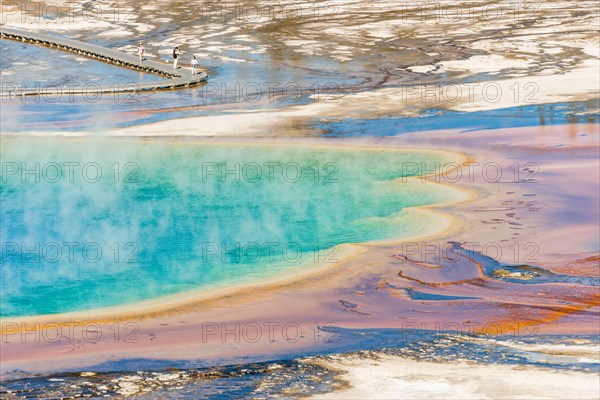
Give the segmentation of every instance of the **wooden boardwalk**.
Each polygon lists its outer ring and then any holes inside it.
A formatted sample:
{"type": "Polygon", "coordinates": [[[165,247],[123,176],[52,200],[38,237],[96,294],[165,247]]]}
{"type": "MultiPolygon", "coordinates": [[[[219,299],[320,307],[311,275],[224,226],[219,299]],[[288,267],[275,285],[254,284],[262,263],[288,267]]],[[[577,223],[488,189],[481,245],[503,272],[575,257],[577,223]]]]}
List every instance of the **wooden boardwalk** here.
{"type": "Polygon", "coordinates": [[[101,86],[94,84],[91,89],[90,85],[82,86],[69,86],[68,89],[55,85],[40,86],[24,89],[16,84],[12,85],[8,82],[4,82],[1,93],[4,96],[56,95],[68,90],[68,94],[88,94],[93,91],[95,93],[108,93],[129,92],[185,88],[206,82],[208,74],[201,72],[193,75],[187,69],[173,69],[172,64],[148,60],[144,60],[141,64],[138,56],[75,40],[57,37],[41,33],[30,32],[18,29],[0,26],[0,36],[7,39],[28,42],[75,53],[119,66],[161,76],[164,78],[155,81],[134,83],[125,83],[121,85],[101,86]]]}

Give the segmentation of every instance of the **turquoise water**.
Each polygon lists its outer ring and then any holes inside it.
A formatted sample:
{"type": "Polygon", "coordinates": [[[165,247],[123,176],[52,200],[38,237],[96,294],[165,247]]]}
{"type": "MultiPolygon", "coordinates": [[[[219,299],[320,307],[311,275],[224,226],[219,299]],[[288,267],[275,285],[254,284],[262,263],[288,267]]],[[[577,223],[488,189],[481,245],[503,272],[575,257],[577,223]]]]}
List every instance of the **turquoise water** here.
{"type": "Polygon", "coordinates": [[[1,315],[5,317],[50,314],[119,305],[192,290],[199,290],[247,282],[281,273],[308,268],[318,262],[337,263],[340,244],[409,236],[429,232],[433,220],[405,211],[408,207],[448,201],[459,195],[455,191],[400,178],[418,174],[423,162],[429,170],[437,163],[452,162],[454,155],[437,152],[312,147],[291,145],[179,143],[89,139],[26,138],[2,140],[2,171],[0,195],[2,248],[1,267],[1,315]]]}

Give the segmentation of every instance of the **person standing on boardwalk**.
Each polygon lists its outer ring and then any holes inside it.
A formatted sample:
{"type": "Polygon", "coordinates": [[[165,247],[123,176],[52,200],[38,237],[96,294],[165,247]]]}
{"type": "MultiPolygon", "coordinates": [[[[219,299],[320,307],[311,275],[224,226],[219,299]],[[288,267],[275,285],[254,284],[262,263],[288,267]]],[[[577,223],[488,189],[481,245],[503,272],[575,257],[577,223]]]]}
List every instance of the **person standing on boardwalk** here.
{"type": "Polygon", "coordinates": [[[140,63],[142,63],[143,59],[143,54],[144,56],[145,50],[142,41],[139,41],[137,49],[139,57],[140,63]]]}
{"type": "Polygon", "coordinates": [[[192,75],[195,75],[197,73],[196,70],[198,66],[198,62],[195,56],[192,56],[191,64],[192,68],[192,75]]]}
{"type": "Polygon", "coordinates": [[[174,61],[173,68],[176,69],[177,67],[178,60],[179,54],[179,48],[177,47],[176,46],[173,50],[173,56],[172,54],[174,61]]]}

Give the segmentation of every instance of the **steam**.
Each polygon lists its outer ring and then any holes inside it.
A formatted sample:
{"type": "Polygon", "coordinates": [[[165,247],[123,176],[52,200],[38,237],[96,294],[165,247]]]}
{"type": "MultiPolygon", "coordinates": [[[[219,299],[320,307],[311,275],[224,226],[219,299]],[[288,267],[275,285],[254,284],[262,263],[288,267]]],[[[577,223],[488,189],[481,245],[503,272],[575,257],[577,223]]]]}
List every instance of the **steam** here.
{"type": "Polygon", "coordinates": [[[314,253],[343,243],[375,240],[419,233],[435,222],[403,212],[406,207],[450,200],[455,194],[425,184],[391,181],[407,173],[403,168],[407,163],[448,162],[438,153],[289,146],[192,144],[98,139],[16,138],[3,141],[2,152],[2,278],[2,316],[47,314],[115,305],[191,290],[231,284],[272,275],[289,268],[305,268],[315,262],[314,253]],[[60,180],[49,172],[57,165],[64,167],[60,180]],[[68,164],[74,166],[70,176],[65,175],[68,164]],[[215,172],[214,166],[229,173],[215,172]]]}

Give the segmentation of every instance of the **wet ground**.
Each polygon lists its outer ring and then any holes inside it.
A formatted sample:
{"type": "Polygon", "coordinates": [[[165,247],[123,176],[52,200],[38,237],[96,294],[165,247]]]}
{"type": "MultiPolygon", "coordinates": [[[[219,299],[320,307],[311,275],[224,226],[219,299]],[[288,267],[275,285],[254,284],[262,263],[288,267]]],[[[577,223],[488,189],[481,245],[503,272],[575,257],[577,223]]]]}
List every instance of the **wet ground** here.
{"type": "MultiPolygon", "coordinates": [[[[561,75],[580,67],[584,61],[597,58],[597,18],[593,2],[557,1],[549,3],[507,3],[495,1],[418,3],[394,2],[364,4],[348,0],[333,3],[299,1],[293,2],[207,1],[194,4],[166,1],[117,7],[111,2],[66,3],[55,10],[47,9],[39,19],[40,12],[21,12],[4,18],[8,25],[39,30],[133,53],[138,40],[144,40],[148,58],[170,61],[171,48],[178,45],[182,52],[180,65],[187,68],[193,53],[199,58],[200,66],[211,74],[208,85],[187,90],[159,92],[116,99],[109,95],[93,101],[65,96],[51,104],[45,99],[11,100],[3,104],[2,128],[9,131],[62,129],[97,130],[127,124],[141,124],[160,120],[247,110],[280,109],[309,102],[335,100],[335,96],[403,86],[473,84],[511,78],[528,77],[533,85],[547,75],[561,75]],[[70,121],[56,124],[57,119],[70,121]]],[[[82,61],[74,55],[3,41],[2,64],[4,78],[26,85],[45,84],[49,81],[71,82],[84,80],[123,83],[138,82],[147,78],[131,71],[120,71],[112,66],[98,67],[95,61],[82,61]],[[35,73],[47,66],[52,66],[52,74],[35,73]]],[[[368,118],[375,116],[400,117],[426,115],[453,105],[451,101],[428,98],[406,107],[390,107],[359,113],[368,118]]],[[[535,105],[535,86],[520,88],[513,107],[535,105]]],[[[346,117],[356,117],[357,108],[346,109],[346,117]]],[[[45,3],[31,2],[40,7],[45,3]]]]}
{"type": "MultiPolygon", "coordinates": [[[[346,385],[340,371],[326,367],[331,356],[314,354],[291,360],[281,360],[216,367],[199,367],[182,362],[147,360],[128,360],[100,365],[88,371],[29,377],[9,381],[0,386],[0,395],[7,399],[32,398],[100,398],[126,395],[130,398],[159,399],[193,398],[198,399],[252,398],[261,399],[290,399],[330,392],[346,385]]],[[[450,363],[458,361],[470,361],[483,364],[520,365],[525,370],[530,367],[593,373],[600,373],[600,360],[588,357],[586,351],[600,345],[596,337],[580,336],[537,336],[526,332],[518,336],[471,336],[449,330],[430,331],[417,329],[346,329],[323,327],[323,334],[334,333],[331,340],[343,343],[344,353],[334,356],[335,360],[360,358],[367,360],[376,360],[383,355],[393,355],[409,360],[425,360],[438,363],[450,363]]]]}

